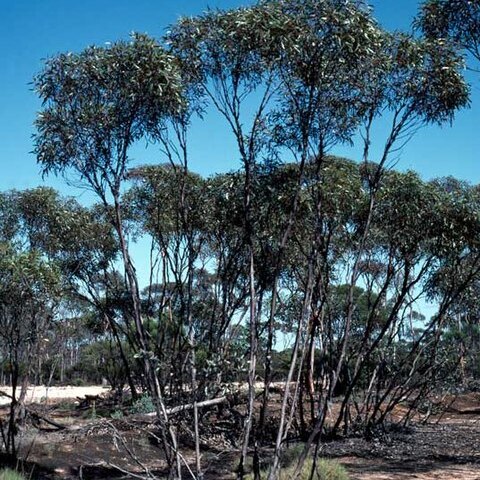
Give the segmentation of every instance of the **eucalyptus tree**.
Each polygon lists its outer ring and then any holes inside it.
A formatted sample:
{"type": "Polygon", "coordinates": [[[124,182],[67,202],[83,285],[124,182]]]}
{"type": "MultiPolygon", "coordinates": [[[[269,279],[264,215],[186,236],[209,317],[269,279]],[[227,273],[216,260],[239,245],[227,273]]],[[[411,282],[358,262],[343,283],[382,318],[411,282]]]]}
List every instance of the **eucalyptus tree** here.
{"type": "MultiPolygon", "coordinates": [[[[131,320],[133,316],[130,303],[125,301],[128,291],[123,280],[119,281],[115,271],[115,265],[119,252],[119,245],[107,213],[103,207],[98,205],[88,208],[81,206],[74,199],[61,197],[52,189],[40,188],[30,191],[20,192],[15,195],[16,207],[29,248],[41,251],[43,255],[58,265],[61,271],[64,285],[64,315],[71,315],[79,317],[79,322],[86,315],[93,315],[100,318],[105,328],[113,337],[119,352],[119,357],[127,377],[132,396],[136,397],[135,383],[131,374],[133,366],[125,353],[125,341],[135,350],[136,346],[134,331],[131,320]]],[[[60,331],[63,323],[69,324],[69,318],[64,318],[57,321],[57,327],[60,331]]]]}
{"type": "MultiPolygon", "coordinates": [[[[130,164],[130,147],[142,139],[151,139],[166,117],[178,114],[184,106],[182,95],[181,77],[175,59],[153,40],[143,35],[134,35],[130,42],[120,41],[105,47],[90,47],[82,52],[62,54],[47,60],[44,69],[34,80],[35,88],[43,102],[43,107],[36,120],[35,152],[44,175],[52,173],[64,175],[81,186],[92,190],[105,207],[113,212],[111,220],[118,238],[132,304],[138,348],[150,392],[156,402],[159,419],[164,423],[168,421],[156,378],[154,361],[151,357],[149,345],[142,318],[138,280],[126,239],[122,214],[121,194],[125,177],[130,164]]],[[[176,441],[170,428],[170,448],[176,451],[176,441]]],[[[171,451],[167,448],[168,455],[171,459],[171,451]]]]}
{"type": "MultiPolygon", "coordinates": [[[[381,177],[391,155],[424,124],[448,122],[456,110],[467,104],[468,90],[460,74],[462,61],[449,46],[414,39],[404,35],[391,35],[379,30],[373,22],[363,22],[364,28],[374,31],[370,53],[358,66],[359,78],[364,79],[364,88],[358,89],[364,94],[357,97],[358,106],[356,121],[350,131],[350,136],[357,128],[364,134],[364,162],[371,161],[372,129],[375,121],[391,121],[376,167],[370,169],[363,186],[368,193],[367,213],[362,222],[357,224],[353,238],[355,242],[350,265],[349,284],[346,321],[341,343],[341,353],[336,366],[331,373],[332,381],[322,403],[321,412],[309,440],[315,439],[321,429],[328,399],[333,390],[341,369],[349,340],[352,317],[355,308],[353,294],[360,275],[360,268],[375,208],[375,199],[381,177]]],[[[321,196],[316,192],[317,230],[312,233],[312,248],[318,252],[326,237],[322,229],[324,216],[321,196]]],[[[333,12],[342,12],[338,5],[334,5],[333,12]]],[[[355,17],[350,11],[348,23],[355,17]]],[[[315,261],[319,257],[315,254],[310,256],[315,261]]],[[[277,447],[282,443],[279,435],[277,447]]],[[[320,24],[324,17],[318,16],[320,24]]],[[[358,13],[360,20],[365,17],[358,13]]],[[[316,289],[325,287],[319,284],[316,289]]],[[[348,4],[349,9],[356,7],[348,4]]],[[[274,479],[274,467],[271,474],[274,479]]]]}
{"type": "Polygon", "coordinates": [[[347,295],[345,330],[342,337],[340,354],[336,368],[332,372],[332,380],[323,404],[324,406],[310,438],[312,440],[320,431],[325,413],[326,399],[332,392],[342,367],[350,335],[350,329],[355,308],[353,293],[361,275],[361,268],[372,222],[375,215],[376,196],[385,167],[392,153],[415,133],[418,128],[429,123],[441,123],[450,120],[455,110],[466,104],[467,98],[467,89],[459,72],[460,60],[450,49],[443,50],[433,45],[404,37],[400,37],[386,43],[387,61],[385,73],[374,87],[378,89],[378,95],[373,95],[374,102],[366,117],[364,136],[365,140],[364,161],[370,160],[370,145],[373,120],[384,114],[389,114],[392,123],[377,165],[369,169],[364,183],[368,196],[366,215],[356,228],[349,277],[350,288],[347,295]],[[448,78],[443,82],[439,81],[445,71],[448,78]]]}
{"type": "MultiPolygon", "coordinates": [[[[154,249],[163,260],[159,273],[153,275],[154,283],[145,292],[148,305],[156,304],[155,311],[159,318],[166,314],[165,304],[173,312],[176,328],[183,331],[188,324],[180,320],[185,317],[186,303],[191,296],[192,318],[196,343],[210,355],[212,367],[216,362],[216,384],[221,383],[222,372],[222,359],[227,352],[235,317],[245,315],[245,303],[248,296],[248,261],[244,247],[242,190],[245,176],[242,172],[217,175],[206,179],[190,172],[185,176],[184,172],[169,165],[139,167],[128,175],[135,183],[127,195],[130,216],[142,220],[138,223],[141,231],[149,233],[153,237],[154,249]],[[187,226],[181,219],[182,205],[178,200],[182,194],[191,219],[187,226]],[[195,262],[192,290],[189,293],[185,277],[192,261],[195,262]]],[[[181,368],[184,362],[178,360],[188,353],[187,344],[175,344],[163,353],[172,360],[171,369],[181,368]]],[[[271,210],[275,202],[261,197],[267,190],[255,184],[254,210],[271,210]]],[[[266,275],[267,263],[261,260],[256,277],[266,275]]],[[[273,215],[265,215],[262,219],[264,225],[271,225],[273,215]]],[[[176,372],[175,379],[184,381],[180,372],[176,372]]],[[[261,177],[273,184],[272,179],[265,175],[261,177]]],[[[218,388],[210,384],[209,390],[218,388]]],[[[255,243],[256,252],[260,250],[255,243]]],[[[259,222],[256,214],[254,221],[259,222]]],[[[264,247],[268,246],[263,239],[264,247]]]]}
{"type": "Polygon", "coordinates": [[[201,17],[183,19],[171,29],[168,39],[173,51],[180,57],[190,73],[192,81],[225,119],[234,135],[245,173],[243,194],[245,247],[249,254],[250,302],[249,322],[250,326],[249,397],[239,474],[242,478],[252,424],[254,397],[254,385],[257,359],[258,315],[257,294],[255,282],[254,235],[251,203],[255,169],[264,141],[263,126],[276,86],[276,78],[274,74],[274,43],[277,39],[271,35],[271,25],[277,21],[277,12],[269,6],[255,6],[224,12],[209,12],[201,17]]]}
{"type": "MultiPolygon", "coordinates": [[[[253,407],[253,381],[255,374],[258,331],[258,296],[255,290],[254,239],[256,234],[253,221],[252,196],[255,169],[267,139],[271,148],[276,143],[269,140],[278,123],[283,126],[283,113],[271,107],[286,95],[285,104],[293,104],[305,115],[300,121],[306,121],[302,133],[298,135],[298,118],[287,117],[293,128],[281,128],[275,135],[282,138],[282,147],[287,144],[296,150],[303,147],[303,161],[307,159],[309,143],[318,140],[311,138],[311,130],[320,128],[318,123],[329,131],[319,141],[326,143],[328,135],[332,136],[340,122],[325,127],[325,111],[320,114],[321,99],[325,102],[326,92],[330,91],[329,113],[348,104],[340,99],[340,87],[333,90],[333,86],[339,86],[338,75],[347,70],[346,48],[334,48],[333,29],[326,26],[320,34],[314,30],[319,25],[307,25],[315,9],[313,3],[306,6],[288,2],[265,2],[252,7],[226,12],[211,12],[198,19],[183,19],[168,37],[173,49],[192,69],[193,74],[206,96],[226,119],[235,136],[245,171],[244,206],[245,241],[250,253],[250,303],[251,351],[249,381],[250,386],[249,407],[245,425],[245,438],[240,470],[241,475],[249,437],[253,407]],[[311,82],[302,91],[298,77],[311,82]],[[340,52],[345,64],[337,62],[340,52]],[[246,102],[253,95],[254,101],[246,102]],[[337,69],[336,81],[333,73],[337,69]],[[297,139],[286,139],[288,135],[297,139]]],[[[285,223],[285,233],[277,240],[281,250],[285,248],[294,214],[285,223]]],[[[357,26],[343,29],[349,33],[357,32],[357,26]]],[[[330,11],[334,9],[330,2],[322,2],[322,6],[330,7],[330,11]]],[[[363,45],[356,36],[352,42],[359,46],[363,45]]],[[[353,55],[353,47],[349,58],[359,58],[361,54],[353,55]]],[[[295,200],[289,209],[295,210],[295,200]]],[[[350,36],[346,34],[344,38],[347,43],[350,36]]],[[[272,296],[272,303],[276,297],[276,291],[272,296]]],[[[323,9],[317,8],[317,14],[323,9]]],[[[319,19],[319,14],[312,23],[319,19]]]]}
{"type": "Polygon", "coordinates": [[[61,275],[62,291],[64,295],[64,311],[69,310],[77,300],[85,299],[93,277],[100,271],[108,268],[115,261],[118,249],[111,225],[103,221],[95,210],[83,207],[74,199],[60,196],[54,189],[41,187],[30,190],[5,192],[0,199],[0,237],[2,241],[12,244],[20,251],[36,253],[45,261],[57,267],[61,275]]]}
{"type": "MultiPolygon", "coordinates": [[[[350,326],[350,339],[334,394],[342,387],[343,401],[333,430],[341,426],[347,432],[350,426],[368,433],[384,423],[387,416],[398,402],[408,397],[413,406],[424,400],[430,389],[438,385],[439,372],[452,365],[449,359],[442,356],[444,333],[449,329],[448,318],[474,284],[478,272],[477,245],[478,218],[475,190],[460,186],[451,180],[443,186],[437,182],[424,183],[414,173],[384,172],[376,196],[375,212],[362,256],[358,285],[354,289],[354,310],[350,326]],[[420,298],[432,297],[433,285],[437,285],[439,312],[429,321],[422,320],[423,332],[416,338],[403,334],[420,325],[414,310],[420,298]],[[359,296],[359,284],[364,292],[359,296]]],[[[341,285],[346,277],[342,272],[357,247],[358,235],[355,225],[363,222],[369,211],[368,193],[361,190],[361,181],[375,165],[350,164],[350,170],[340,167],[345,160],[329,159],[325,166],[324,209],[332,246],[328,260],[331,269],[330,284],[325,293],[324,321],[317,340],[321,344],[318,360],[319,391],[329,383],[322,375],[336,367],[341,351],[341,343],[348,312],[345,295],[352,285],[341,285]],[[349,171],[346,177],[340,173],[349,171]]],[[[311,227],[311,223],[302,220],[299,225],[311,227]]],[[[304,275],[300,272],[298,286],[303,289],[301,279],[304,275]]],[[[293,260],[297,266],[303,262],[293,260]]]]}
{"type": "Polygon", "coordinates": [[[463,0],[429,0],[423,2],[420,7],[420,11],[416,20],[416,24],[427,38],[431,38],[442,39],[446,41],[453,41],[455,45],[471,54],[477,62],[480,60],[480,2],[476,0],[467,1],[463,0]]]}
{"type": "Polygon", "coordinates": [[[200,341],[198,319],[194,315],[194,295],[198,262],[205,239],[204,226],[207,204],[204,197],[205,183],[201,177],[189,171],[186,137],[188,124],[188,114],[174,120],[161,134],[161,141],[169,163],[158,166],[147,166],[136,168],[129,173],[129,178],[135,182],[127,197],[131,207],[132,217],[142,219],[138,224],[141,233],[150,235],[151,241],[151,260],[150,286],[147,290],[147,308],[154,307],[158,330],[154,334],[155,341],[154,350],[164,366],[162,376],[170,382],[169,394],[173,397],[184,398],[189,394],[193,406],[196,452],[196,464],[197,476],[201,478],[199,427],[197,403],[199,395],[197,378],[196,345],[200,341]],[[187,366],[190,373],[190,381],[185,377],[187,366]],[[169,130],[174,132],[176,143],[171,137],[169,130]],[[190,389],[184,389],[190,383],[190,389]]]}
{"type": "Polygon", "coordinates": [[[8,367],[12,391],[8,423],[1,431],[5,450],[15,458],[17,451],[15,437],[18,422],[24,419],[24,401],[29,380],[37,363],[36,358],[40,352],[40,347],[46,338],[46,333],[59,305],[64,283],[61,270],[58,264],[46,255],[40,244],[45,232],[45,225],[40,218],[34,222],[29,222],[22,211],[22,202],[37,195],[41,197],[45,192],[40,190],[23,193],[9,192],[0,194],[0,341],[4,365],[8,367]]]}
{"type": "MultiPolygon", "coordinates": [[[[350,407],[355,409],[354,420],[357,428],[369,428],[373,425],[375,415],[367,421],[362,418],[368,413],[372,393],[377,387],[382,389],[382,395],[375,394],[382,404],[391,393],[386,383],[399,388],[400,380],[395,370],[400,366],[405,369],[411,367],[406,358],[399,366],[389,359],[395,356],[400,331],[408,321],[419,297],[425,296],[427,280],[434,270],[439,254],[432,246],[435,242],[436,230],[442,205],[441,198],[434,187],[423,182],[413,173],[388,172],[383,175],[376,197],[376,208],[363,254],[359,277],[360,283],[365,286],[368,295],[367,310],[361,330],[355,335],[355,322],[352,321],[351,341],[346,350],[345,363],[348,367],[349,374],[341,410],[334,428],[338,428],[342,422],[345,433],[349,429],[350,407]],[[389,379],[385,382],[385,375],[389,368],[389,379]]],[[[406,382],[412,383],[412,375],[406,382]]],[[[356,312],[359,306],[355,300],[356,312]]],[[[403,393],[394,398],[400,398],[403,393]]]]}
{"type": "Polygon", "coordinates": [[[137,167],[128,173],[133,186],[123,198],[128,205],[128,215],[134,222],[140,234],[147,234],[151,239],[151,263],[150,286],[145,289],[145,307],[156,320],[155,345],[151,347],[159,358],[161,387],[165,389],[167,381],[169,395],[178,399],[183,398],[193,404],[195,435],[197,442],[197,476],[201,476],[199,437],[200,424],[195,406],[198,401],[220,393],[227,378],[231,378],[232,371],[224,368],[231,353],[235,334],[231,324],[236,315],[244,316],[248,271],[246,267],[242,223],[242,188],[244,176],[240,174],[217,176],[206,180],[180,166],[180,162],[172,162],[163,165],[137,167]],[[197,368],[196,355],[200,355],[200,364],[197,368]],[[189,370],[191,375],[190,382],[186,375],[189,370]]]}
{"type": "MultiPolygon", "coordinates": [[[[152,269],[150,275],[150,286],[146,292],[147,309],[154,308],[159,319],[169,312],[175,312],[176,327],[178,335],[186,330],[199,331],[192,323],[192,292],[195,270],[204,240],[206,202],[204,197],[205,183],[201,177],[169,163],[164,165],[139,167],[129,172],[129,179],[135,183],[124,199],[129,205],[129,216],[136,221],[140,233],[146,233],[152,238],[152,269]],[[154,293],[151,287],[156,287],[154,293]]],[[[184,372],[177,369],[183,369],[185,362],[180,360],[190,349],[188,342],[189,335],[181,340],[177,347],[172,346],[169,353],[159,351],[160,341],[165,335],[159,322],[155,347],[157,354],[169,356],[171,372],[178,383],[177,387],[182,389],[185,382],[184,372]]]]}
{"type": "MultiPolygon", "coordinates": [[[[69,347],[64,345],[56,351],[52,350],[54,344],[58,346],[58,341],[65,336],[69,329],[70,317],[82,315],[86,307],[91,304],[92,298],[90,293],[95,292],[92,280],[102,271],[110,268],[117,255],[118,247],[110,224],[102,220],[95,210],[80,206],[74,199],[62,197],[51,188],[38,188],[19,192],[12,192],[8,195],[14,203],[14,210],[17,221],[17,241],[21,243],[26,251],[39,252],[42,257],[55,264],[59,268],[62,278],[63,299],[62,304],[52,326],[59,334],[50,339],[50,348],[45,348],[45,353],[53,355],[49,361],[54,371],[59,361],[61,366],[62,377],[64,372],[64,350],[69,347]]],[[[43,355],[38,355],[38,367],[40,372],[43,355]]]]}
{"type": "Polygon", "coordinates": [[[449,375],[456,371],[463,385],[467,383],[468,370],[467,365],[476,353],[475,338],[478,325],[476,314],[477,308],[477,294],[479,269],[478,220],[479,192],[478,187],[450,178],[437,179],[432,182],[448,201],[448,208],[444,209],[441,225],[444,231],[439,242],[440,251],[438,267],[428,282],[428,292],[432,301],[439,305],[437,317],[444,327],[446,337],[457,338],[456,348],[448,360],[456,359],[456,365],[450,368],[449,375]],[[471,338],[466,338],[465,331],[471,331],[471,338]],[[468,352],[467,345],[472,345],[472,350],[468,352]]]}
{"type": "Polygon", "coordinates": [[[39,344],[59,302],[61,279],[58,268],[41,258],[38,252],[24,252],[20,251],[10,244],[2,243],[0,249],[0,337],[2,345],[11,372],[10,377],[12,389],[9,418],[7,427],[2,426],[1,433],[6,452],[16,458],[17,450],[15,439],[17,426],[17,421],[22,419],[23,403],[26,393],[26,389],[39,344]],[[20,386],[20,398],[16,397],[20,386]]]}

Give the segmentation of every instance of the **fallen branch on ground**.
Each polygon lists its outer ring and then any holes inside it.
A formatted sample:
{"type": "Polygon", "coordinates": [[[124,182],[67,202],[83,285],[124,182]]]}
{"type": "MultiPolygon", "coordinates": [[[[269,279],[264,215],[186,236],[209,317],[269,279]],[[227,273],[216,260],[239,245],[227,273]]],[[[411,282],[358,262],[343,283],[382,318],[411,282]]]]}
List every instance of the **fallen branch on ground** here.
{"type": "MultiPolygon", "coordinates": [[[[227,395],[222,397],[216,398],[199,402],[196,404],[197,408],[212,406],[229,402],[227,395]]],[[[166,411],[167,415],[169,415],[193,409],[195,405],[193,402],[188,404],[180,405],[175,407],[167,408],[166,411]]],[[[157,412],[146,413],[145,416],[155,416],[157,412]]]]}

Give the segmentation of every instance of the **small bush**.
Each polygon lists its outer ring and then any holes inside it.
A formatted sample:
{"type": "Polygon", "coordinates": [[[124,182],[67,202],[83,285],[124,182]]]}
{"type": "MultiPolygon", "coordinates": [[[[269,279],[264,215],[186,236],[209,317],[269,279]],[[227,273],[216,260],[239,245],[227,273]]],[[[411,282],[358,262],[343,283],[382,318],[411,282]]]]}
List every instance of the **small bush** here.
{"type": "Polygon", "coordinates": [[[123,419],[124,417],[124,415],[122,411],[120,410],[116,410],[110,414],[111,418],[117,420],[123,419]]]}
{"type": "Polygon", "coordinates": [[[284,451],[282,455],[282,467],[288,467],[297,462],[304,449],[304,443],[296,443],[288,446],[284,451]]]}
{"type": "Polygon", "coordinates": [[[0,480],[25,480],[25,478],[21,474],[14,470],[8,469],[4,469],[0,470],[0,480]]]}
{"type": "MultiPolygon", "coordinates": [[[[349,477],[344,467],[337,462],[325,459],[318,459],[316,463],[316,468],[313,476],[313,480],[349,480],[349,477]]],[[[311,471],[313,466],[313,459],[307,459],[301,472],[297,480],[309,480],[311,471]]],[[[291,480],[296,466],[295,461],[291,466],[282,468],[279,476],[279,480],[291,480]]],[[[262,480],[267,478],[268,471],[264,471],[261,475],[262,480]]],[[[253,480],[254,476],[251,474],[246,477],[249,480],[253,480]]]]}
{"type": "Polygon", "coordinates": [[[150,413],[155,411],[155,406],[150,396],[148,395],[144,395],[134,402],[130,408],[130,412],[133,414],[143,414],[150,413]]]}
{"type": "MultiPolygon", "coordinates": [[[[348,474],[346,470],[342,465],[335,461],[323,459],[319,459],[317,463],[317,475],[313,477],[319,480],[348,480],[349,478],[348,474]]],[[[313,461],[310,461],[310,464],[307,468],[307,475],[301,478],[308,479],[312,465],[313,461]]]]}
{"type": "Polygon", "coordinates": [[[86,384],[85,380],[81,378],[73,378],[71,382],[72,386],[81,387],[85,386],[86,384]]]}

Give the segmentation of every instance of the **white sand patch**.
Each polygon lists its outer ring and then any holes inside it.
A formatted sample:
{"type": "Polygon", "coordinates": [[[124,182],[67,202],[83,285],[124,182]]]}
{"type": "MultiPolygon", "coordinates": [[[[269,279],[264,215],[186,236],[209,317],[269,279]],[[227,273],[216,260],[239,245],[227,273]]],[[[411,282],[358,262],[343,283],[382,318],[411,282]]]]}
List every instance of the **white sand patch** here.
{"type": "MultiPolygon", "coordinates": [[[[43,385],[38,386],[32,386],[28,387],[26,398],[26,403],[39,402],[46,402],[54,400],[56,401],[61,400],[76,399],[77,396],[81,398],[87,395],[100,395],[109,391],[110,387],[94,386],[84,386],[80,387],[72,386],[56,387],[58,386],[47,387],[43,385]]],[[[4,396],[0,396],[0,406],[10,404],[10,398],[4,396]]],[[[3,392],[11,396],[12,391],[11,387],[0,387],[0,392],[3,392]]],[[[21,390],[17,389],[17,398],[21,390]]]]}

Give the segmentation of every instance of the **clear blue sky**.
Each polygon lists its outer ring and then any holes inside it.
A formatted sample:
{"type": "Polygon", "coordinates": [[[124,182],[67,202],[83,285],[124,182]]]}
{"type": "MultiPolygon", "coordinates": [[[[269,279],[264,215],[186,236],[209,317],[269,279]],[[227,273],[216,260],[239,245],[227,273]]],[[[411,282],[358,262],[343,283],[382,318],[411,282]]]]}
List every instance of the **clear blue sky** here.
{"type": "MultiPolygon", "coordinates": [[[[41,69],[43,59],[59,52],[80,50],[91,44],[99,44],[127,37],[130,31],[146,32],[158,38],[180,15],[195,15],[210,7],[227,8],[247,4],[248,0],[19,0],[0,0],[1,26],[0,56],[2,68],[0,72],[0,190],[26,188],[46,183],[69,193],[76,193],[65,187],[63,181],[50,178],[43,182],[32,153],[32,126],[39,103],[29,84],[34,74],[41,69]]],[[[404,150],[399,163],[401,169],[412,168],[419,171],[424,178],[449,175],[480,183],[480,170],[477,166],[477,153],[480,149],[480,136],[478,132],[480,113],[480,74],[473,82],[472,108],[459,113],[453,127],[424,129],[404,150]]],[[[240,165],[232,154],[232,140],[221,127],[219,120],[213,117],[209,121],[195,125],[192,134],[192,169],[205,174],[232,169],[240,165]]],[[[417,0],[377,0],[372,2],[377,18],[387,29],[408,29],[417,8],[417,0]]],[[[161,161],[155,149],[151,148],[145,152],[141,150],[135,152],[140,162],[161,161]]]]}

